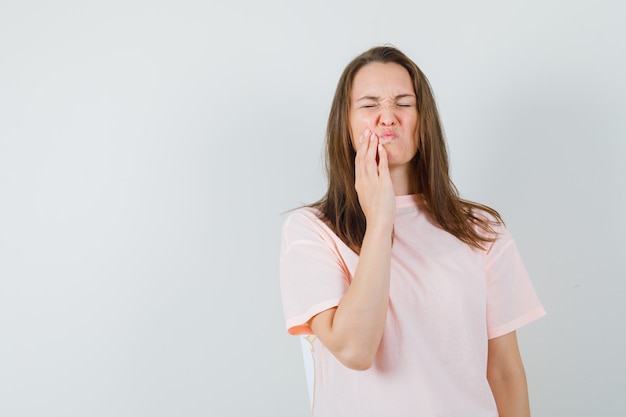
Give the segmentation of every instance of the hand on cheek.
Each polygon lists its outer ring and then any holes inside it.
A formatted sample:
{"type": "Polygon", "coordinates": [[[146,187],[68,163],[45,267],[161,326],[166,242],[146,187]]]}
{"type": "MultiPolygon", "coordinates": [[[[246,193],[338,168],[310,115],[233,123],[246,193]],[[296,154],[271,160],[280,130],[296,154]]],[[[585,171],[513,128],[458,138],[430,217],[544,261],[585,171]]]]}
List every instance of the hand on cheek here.
{"type": "Polygon", "coordinates": [[[381,222],[387,226],[392,225],[395,214],[395,195],[389,172],[386,151],[380,143],[377,135],[367,129],[359,137],[357,145],[357,152],[355,160],[355,188],[363,211],[369,224],[381,222]]]}

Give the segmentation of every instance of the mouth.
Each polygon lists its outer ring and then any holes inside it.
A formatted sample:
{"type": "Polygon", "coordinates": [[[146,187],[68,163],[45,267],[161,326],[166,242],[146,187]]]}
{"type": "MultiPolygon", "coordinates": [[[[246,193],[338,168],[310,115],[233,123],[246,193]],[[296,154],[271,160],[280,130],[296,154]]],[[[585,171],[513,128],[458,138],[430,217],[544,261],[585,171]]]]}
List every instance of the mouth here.
{"type": "Polygon", "coordinates": [[[385,132],[384,132],[379,135],[379,143],[385,145],[397,139],[397,135],[393,132],[389,131],[385,132]]]}

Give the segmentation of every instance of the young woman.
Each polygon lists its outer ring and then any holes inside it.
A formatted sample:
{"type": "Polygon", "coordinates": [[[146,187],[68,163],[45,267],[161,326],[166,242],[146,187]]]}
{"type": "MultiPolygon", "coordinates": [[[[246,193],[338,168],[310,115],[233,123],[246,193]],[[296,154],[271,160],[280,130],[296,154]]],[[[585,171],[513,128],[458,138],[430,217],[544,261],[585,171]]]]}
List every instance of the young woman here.
{"type": "Polygon", "coordinates": [[[527,387],[515,330],[545,314],[530,282],[512,238],[495,210],[460,198],[449,177],[446,147],[434,98],[427,79],[414,62],[394,47],[376,47],[355,58],[345,69],[339,81],[329,117],[327,132],[328,191],[319,202],[292,212],[283,225],[280,268],[282,295],[289,334],[311,336],[315,366],[314,415],[333,417],[488,417],[529,416],[527,387]]]}

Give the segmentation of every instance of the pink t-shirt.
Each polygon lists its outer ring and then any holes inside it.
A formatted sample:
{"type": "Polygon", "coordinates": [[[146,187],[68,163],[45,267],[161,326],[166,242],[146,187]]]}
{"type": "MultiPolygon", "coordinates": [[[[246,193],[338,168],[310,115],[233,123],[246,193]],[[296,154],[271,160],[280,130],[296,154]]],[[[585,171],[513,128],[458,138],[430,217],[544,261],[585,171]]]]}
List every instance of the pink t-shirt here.
{"type": "MultiPolygon", "coordinates": [[[[421,195],[398,196],[392,253],[389,308],[382,340],[373,366],[365,371],[352,370],[341,364],[316,337],[311,337],[315,374],[313,414],[325,417],[497,417],[497,410],[486,376],[488,339],[504,335],[542,316],[545,312],[536,295],[511,236],[504,226],[500,227],[498,239],[484,251],[473,248],[436,226],[428,214],[421,195]]],[[[283,225],[280,270],[285,316],[289,333],[301,336],[313,333],[307,323],[314,315],[339,304],[355,272],[358,258],[317,216],[313,209],[303,208],[291,213],[283,225]]]]}

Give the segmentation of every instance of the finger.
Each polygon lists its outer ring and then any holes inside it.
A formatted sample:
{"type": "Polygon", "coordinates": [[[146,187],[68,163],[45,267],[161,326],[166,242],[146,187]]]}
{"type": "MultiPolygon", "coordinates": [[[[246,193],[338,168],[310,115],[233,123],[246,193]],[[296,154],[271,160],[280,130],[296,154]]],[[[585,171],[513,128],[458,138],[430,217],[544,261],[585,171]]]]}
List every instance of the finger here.
{"type": "Polygon", "coordinates": [[[356,151],[355,164],[355,172],[357,175],[361,175],[365,174],[366,170],[365,165],[366,165],[365,160],[370,143],[369,138],[370,131],[368,129],[359,137],[356,151]]]}
{"type": "Polygon", "coordinates": [[[367,128],[359,137],[357,147],[357,154],[359,150],[367,150],[369,146],[369,143],[367,139],[368,139],[371,133],[367,128]]]}
{"type": "Polygon", "coordinates": [[[368,174],[374,176],[378,176],[378,171],[376,158],[378,150],[379,138],[373,132],[369,138],[369,145],[365,159],[366,161],[366,167],[368,174]]]}
{"type": "Polygon", "coordinates": [[[377,148],[378,150],[379,161],[378,166],[378,172],[381,177],[390,178],[389,168],[388,163],[388,156],[386,150],[382,144],[378,144],[377,148]]]}
{"type": "Polygon", "coordinates": [[[367,129],[363,134],[360,135],[357,141],[355,148],[355,150],[357,157],[361,154],[367,153],[366,152],[368,148],[369,144],[369,143],[365,138],[368,133],[367,129]]]}

